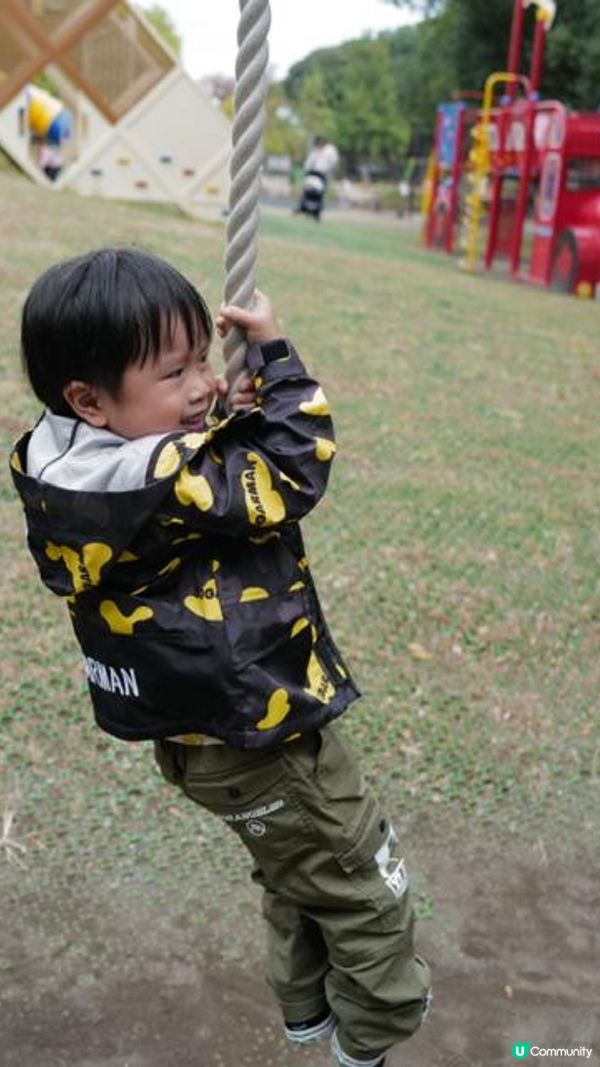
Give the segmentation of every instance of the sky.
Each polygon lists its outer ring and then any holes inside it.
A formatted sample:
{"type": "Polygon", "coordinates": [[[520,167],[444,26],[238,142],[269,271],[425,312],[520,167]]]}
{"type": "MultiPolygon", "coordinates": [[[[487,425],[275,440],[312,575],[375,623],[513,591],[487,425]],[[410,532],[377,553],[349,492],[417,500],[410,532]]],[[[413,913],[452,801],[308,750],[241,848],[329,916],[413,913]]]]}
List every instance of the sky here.
{"type": "MultiPolygon", "coordinates": [[[[315,49],[335,45],[369,31],[375,32],[396,28],[410,20],[405,13],[378,0],[271,0],[272,29],[269,36],[270,64],[276,78],[283,77],[291,65],[315,49]]],[[[157,0],[171,17],[183,41],[183,66],[195,79],[211,73],[234,74],[237,43],[237,29],[240,9],[238,0],[157,0]]],[[[151,7],[151,0],[142,0],[142,7],[151,7]]]]}

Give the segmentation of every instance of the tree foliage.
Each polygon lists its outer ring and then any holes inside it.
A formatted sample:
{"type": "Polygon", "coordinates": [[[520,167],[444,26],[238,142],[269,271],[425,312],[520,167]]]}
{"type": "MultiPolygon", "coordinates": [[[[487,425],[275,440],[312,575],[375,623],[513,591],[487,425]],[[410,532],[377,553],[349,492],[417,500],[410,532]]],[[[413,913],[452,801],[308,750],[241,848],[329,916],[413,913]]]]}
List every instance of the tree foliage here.
{"type": "MultiPolygon", "coordinates": [[[[489,73],[506,67],[514,0],[380,0],[384,3],[421,15],[418,23],[311,53],[291,69],[285,81],[272,85],[268,105],[266,148],[269,153],[287,155],[301,163],[311,138],[318,132],[336,142],[348,173],[399,173],[407,153],[425,154],[432,135],[437,105],[461,90],[481,91],[489,73]]],[[[557,17],[547,39],[541,89],[543,95],[564,101],[570,108],[600,108],[600,0],[557,0],[557,17]]],[[[171,18],[160,3],[154,3],[143,12],[177,55],[181,55],[181,38],[171,18]]],[[[526,74],[530,65],[535,13],[531,9],[525,13],[525,36],[521,70],[526,74]]]]}
{"type": "MultiPolygon", "coordinates": [[[[506,68],[508,47],[514,0],[381,0],[396,7],[419,11],[425,19],[418,27],[419,34],[430,41],[425,69],[427,81],[435,71],[435,55],[447,71],[445,81],[452,80],[454,88],[481,88],[490,72],[506,68]]],[[[560,99],[573,108],[592,109],[600,105],[600,88],[598,84],[598,70],[600,66],[600,3],[596,0],[557,0],[557,16],[552,30],[548,33],[541,88],[543,95],[560,99]]],[[[534,13],[532,9],[525,14],[525,39],[521,70],[527,74],[530,65],[534,20],[534,13]]]]}
{"type": "Polygon", "coordinates": [[[271,86],[267,102],[267,121],[265,141],[265,150],[269,155],[286,156],[298,162],[302,161],[306,145],[306,136],[298,117],[290,106],[281,83],[271,86]]]}
{"type": "MultiPolygon", "coordinates": [[[[272,142],[300,162],[311,136],[318,132],[334,140],[350,173],[363,171],[365,164],[376,172],[398,173],[407,154],[425,155],[433,133],[437,105],[462,90],[481,92],[489,73],[506,69],[514,0],[381,0],[397,7],[419,12],[422,17],[418,23],[314,52],[292,67],[286,79],[272,88],[278,106],[271,107],[269,128],[272,142]],[[287,118],[275,119],[287,111],[287,118]]],[[[543,97],[559,99],[574,110],[600,108],[600,0],[558,0],[556,21],[547,36],[541,87],[543,97]]],[[[534,9],[525,11],[525,31],[520,71],[529,72],[534,28],[534,9]]]]}
{"type": "Polygon", "coordinates": [[[407,148],[410,136],[410,123],[399,107],[398,86],[390,43],[385,34],[375,38],[367,37],[313,53],[292,67],[284,84],[286,92],[305,132],[306,137],[319,133],[333,140],[339,149],[350,172],[357,172],[365,166],[391,172],[407,148]]]}
{"type": "Polygon", "coordinates": [[[152,25],[159,35],[177,56],[181,58],[182,48],[182,39],[169,13],[159,3],[154,3],[149,8],[141,7],[139,8],[144,16],[152,25]]]}

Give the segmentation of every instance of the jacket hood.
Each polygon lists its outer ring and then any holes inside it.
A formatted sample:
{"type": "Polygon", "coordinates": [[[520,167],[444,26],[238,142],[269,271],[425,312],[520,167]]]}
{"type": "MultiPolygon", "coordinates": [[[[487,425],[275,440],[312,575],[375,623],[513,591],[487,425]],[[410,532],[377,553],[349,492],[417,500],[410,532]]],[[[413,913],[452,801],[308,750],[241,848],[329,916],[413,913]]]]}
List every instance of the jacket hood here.
{"type": "Polygon", "coordinates": [[[164,439],[165,434],[155,434],[132,440],[120,436],[108,430],[95,428],[78,419],[59,416],[47,410],[33,429],[27,444],[26,471],[30,476],[48,483],[75,491],[119,492],[139,488],[146,484],[149,460],[159,442],[164,439]]]}

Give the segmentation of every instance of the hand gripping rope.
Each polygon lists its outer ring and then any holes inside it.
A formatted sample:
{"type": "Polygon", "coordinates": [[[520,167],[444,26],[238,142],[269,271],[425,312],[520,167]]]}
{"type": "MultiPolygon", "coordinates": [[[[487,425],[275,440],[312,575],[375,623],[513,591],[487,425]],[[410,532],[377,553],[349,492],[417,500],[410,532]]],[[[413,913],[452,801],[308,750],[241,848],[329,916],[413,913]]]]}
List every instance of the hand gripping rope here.
{"type": "MultiPolygon", "coordinates": [[[[260,174],[262,163],[262,143],[266,121],[267,71],[269,54],[268,36],[271,20],[269,0],[239,0],[238,52],[236,66],[235,115],[233,127],[233,151],[231,163],[231,183],[227,229],[225,302],[243,307],[250,306],[254,291],[258,244],[260,174]]],[[[244,365],[246,346],[243,332],[236,328],[231,328],[224,342],[225,374],[230,385],[239,375],[244,365]]]]}

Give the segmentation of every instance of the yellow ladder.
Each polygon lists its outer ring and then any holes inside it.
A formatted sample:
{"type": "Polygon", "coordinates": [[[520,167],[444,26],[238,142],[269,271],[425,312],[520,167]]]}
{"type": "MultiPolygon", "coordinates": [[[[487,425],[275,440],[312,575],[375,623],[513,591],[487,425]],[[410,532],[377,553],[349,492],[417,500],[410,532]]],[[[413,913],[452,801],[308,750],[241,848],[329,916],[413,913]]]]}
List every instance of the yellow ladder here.
{"type": "Polygon", "coordinates": [[[474,126],[471,132],[473,144],[469,153],[470,170],[468,176],[470,188],[465,199],[465,205],[461,229],[461,246],[466,254],[459,264],[462,269],[474,273],[477,267],[480,229],[484,210],[484,202],[488,176],[491,170],[490,129],[494,98],[494,91],[499,83],[511,83],[522,80],[520,76],[507,72],[496,72],[488,77],[485,84],[484,94],[479,120],[474,126]]]}

